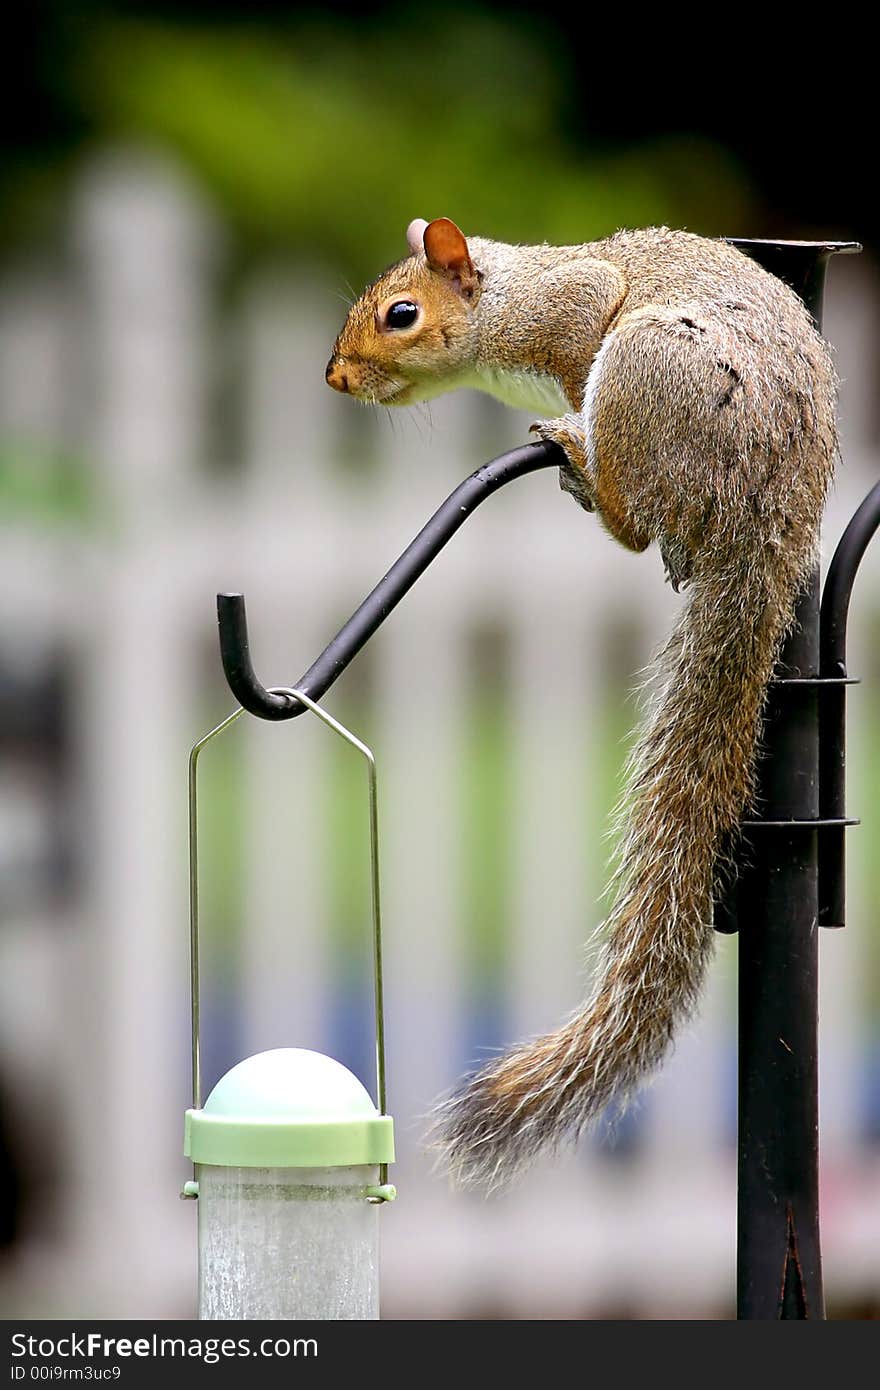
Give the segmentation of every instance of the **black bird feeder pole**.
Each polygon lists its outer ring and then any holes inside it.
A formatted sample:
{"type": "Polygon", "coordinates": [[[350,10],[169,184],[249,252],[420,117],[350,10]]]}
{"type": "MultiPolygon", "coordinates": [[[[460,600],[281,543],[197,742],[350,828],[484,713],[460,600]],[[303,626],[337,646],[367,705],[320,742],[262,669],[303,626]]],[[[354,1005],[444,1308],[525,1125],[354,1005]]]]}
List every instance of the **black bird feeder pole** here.
{"type": "MultiPolygon", "coordinates": [[[[714,907],[717,930],[739,933],[739,1086],[737,1311],[739,1319],[824,1318],[818,1214],[818,1129],[817,996],[818,926],[844,925],[844,829],[844,755],[847,613],[854,576],[866,547],[880,524],[880,483],[852,518],[832,562],[820,611],[818,569],[799,602],[797,624],[784,647],[767,699],[756,800],[744,827],[729,885],[714,907]]],[[[480,502],[513,479],[564,461],[558,446],[543,442],[524,445],[481,467],[452,493],[296,685],[314,701],[321,698],[480,502]]],[[[286,690],[267,689],[257,679],[250,658],[244,600],[240,593],[217,595],[221,654],[228,683],[239,703],[252,714],[271,720],[293,719],[307,708],[286,690]]],[[[860,249],[856,243],[746,241],[729,240],[795,289],[820,326],[825,269],[832,253],[860,249]]]]}

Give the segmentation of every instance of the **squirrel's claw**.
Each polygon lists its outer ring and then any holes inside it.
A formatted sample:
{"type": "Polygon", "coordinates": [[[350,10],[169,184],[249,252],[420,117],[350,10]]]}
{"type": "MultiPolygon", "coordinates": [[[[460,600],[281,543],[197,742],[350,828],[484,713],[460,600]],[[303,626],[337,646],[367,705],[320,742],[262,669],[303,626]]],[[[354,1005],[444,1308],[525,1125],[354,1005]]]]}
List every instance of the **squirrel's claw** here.
{"type": "Polygon", "coordinates": [[[674,592],[678,593],[688,586],[692,577],[693,565],[693,558],[684,546],[679,542],[673,539],[665,539],[660,542],[659,547],[665,570],[665,581],[671,584],[674,592]]]}
{"type": "Polygon", "coordinates": [[[585,511],[592,513],[595,509],[595,501],[585,484],[581,474],[571,465],[559,468],[559,488],[573,497],[585,511]]]}

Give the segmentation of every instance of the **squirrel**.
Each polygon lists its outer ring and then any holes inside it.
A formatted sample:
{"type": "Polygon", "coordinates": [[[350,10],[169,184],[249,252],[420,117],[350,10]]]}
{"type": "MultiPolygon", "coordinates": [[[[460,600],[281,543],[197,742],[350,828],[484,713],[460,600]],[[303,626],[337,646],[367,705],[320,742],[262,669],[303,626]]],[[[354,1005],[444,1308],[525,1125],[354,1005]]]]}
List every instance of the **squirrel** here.
{"type": "Polygon", "coordinates": [[[406,231],[410,254],[380,275],[351,307],[326,370],[327,383],[363,402],[404,406],[458,387],[476,387],[514,406],[542,413],[533,430],[565,451],[559,483],[626,548],[639,553],[655,541],[674,589],[689,588],[683,608],[655,663],[656,691],[632,755],[621,812],[622,840],[595,983],[585,1003],[558,1030],[516,1046],[469,1077],[434,1112],[434,1141],[454,1181],[491,1189],[502,1186],[544,1151],[576,1137],[613,1103],[622,1107],[660,1064],[679,1026],[694,1013],[713,945],[712,898],[743,813],[752,798],[764,696],[783,640],[794,624],[796,602],[816,560],[821,514],[837,457],[836,376],[828,348],[796,293],[729,243],[663,227],[620,231],[583,246],[511,245],[464,235],[451,219],[414,220],[406,231]]]}

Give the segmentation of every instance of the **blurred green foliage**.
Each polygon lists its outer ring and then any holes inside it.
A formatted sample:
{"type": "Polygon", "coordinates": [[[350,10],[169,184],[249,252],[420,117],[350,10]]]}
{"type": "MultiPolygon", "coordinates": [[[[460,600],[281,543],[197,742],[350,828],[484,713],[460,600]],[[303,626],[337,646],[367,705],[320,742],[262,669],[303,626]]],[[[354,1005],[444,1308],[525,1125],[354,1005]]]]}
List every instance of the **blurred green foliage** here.
{"type": "Polygon", "coordinates": [[[36,518],[45,523],[69,522],[80,523],[93,519],[98,509],[91,485],[91,475],[80,458],[63,456],[56,452],[42,448],[26,440],[6,439],[0,440],[0,514],[5,519],[24,517],[36,518]]]}
{"type": "Polygon", "coordinates": [[[103,23],[73,62],[80,102],[93,130],[163,145],[179,153],[207,186],[247,246],[273,245],[323,259],[361,281],[404,249],[403,232],[412,216],[451,215],[470,231],[514,241],[582,242],[624,225],[666,222],[713,234],[748,225],[746,181],[727,153],[699,137],[661,137],[613,156],[583,150],[566,133],[566,111],[573,81],[562,45],[526,15],[513,26],[498,18],[465,9],[428,14],[402,10],[361,30],[330,19],[307,18],[282,29],[116,20],[103,23]]]}

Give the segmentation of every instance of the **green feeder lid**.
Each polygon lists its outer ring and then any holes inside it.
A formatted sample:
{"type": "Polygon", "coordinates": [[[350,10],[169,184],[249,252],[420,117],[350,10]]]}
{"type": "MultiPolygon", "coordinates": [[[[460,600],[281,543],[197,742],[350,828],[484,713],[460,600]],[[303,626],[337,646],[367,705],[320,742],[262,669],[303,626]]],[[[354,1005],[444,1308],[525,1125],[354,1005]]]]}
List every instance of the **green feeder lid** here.
{"type": "Polygon", "coordinates": [[[234,1066],[214,1087],[202,1108],[186,1111],[184,1153],[195,1163],[227,1167],[304,1168],[386,1164],[394,1159],[392,1118],[378,1112],[366,1088],[348,1069],[333,1059],[305,1049],[277,1049],[255,1055],[234,1066]]]}

